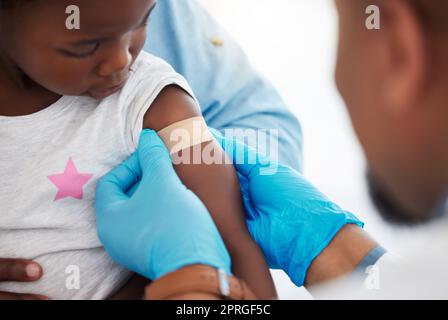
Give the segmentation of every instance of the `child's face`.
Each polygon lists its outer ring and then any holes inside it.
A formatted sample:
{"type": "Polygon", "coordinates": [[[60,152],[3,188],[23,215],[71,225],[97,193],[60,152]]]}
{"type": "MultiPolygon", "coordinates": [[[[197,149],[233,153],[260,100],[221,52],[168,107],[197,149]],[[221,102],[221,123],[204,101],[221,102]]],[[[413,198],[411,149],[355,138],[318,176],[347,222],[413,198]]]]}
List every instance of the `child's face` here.
{"type": "Polygon", "coordinates": [[[62,95],[89,95],[95,98],[102,99],[116,91],[124,84],[128,77],[130,68],[145,44],[147,19],[157,0],[33,0],[11,9],[0,10],[0,49],[32,80],[49,91],[62,95]],[[80,10],[80,30],[70,30],[66,29],[66,21],[70,14],[65,13],[69,5],[77,5],[80,10]]]}

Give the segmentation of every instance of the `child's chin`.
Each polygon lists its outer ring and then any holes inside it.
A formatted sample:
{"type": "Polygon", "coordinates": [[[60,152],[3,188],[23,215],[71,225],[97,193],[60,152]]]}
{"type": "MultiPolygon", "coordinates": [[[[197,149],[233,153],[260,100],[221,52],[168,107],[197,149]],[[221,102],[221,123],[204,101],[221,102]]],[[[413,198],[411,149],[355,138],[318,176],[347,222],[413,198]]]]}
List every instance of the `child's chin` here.
{"type": "Polygon", "coordinates": [[[113,88],[102,91],[90,91],[89,94],[92,98],[97,99],[99,100],[104,99],[112,95],[120,90],[121,90],[122,86],[118,86],[118,87],[113,88]]]}

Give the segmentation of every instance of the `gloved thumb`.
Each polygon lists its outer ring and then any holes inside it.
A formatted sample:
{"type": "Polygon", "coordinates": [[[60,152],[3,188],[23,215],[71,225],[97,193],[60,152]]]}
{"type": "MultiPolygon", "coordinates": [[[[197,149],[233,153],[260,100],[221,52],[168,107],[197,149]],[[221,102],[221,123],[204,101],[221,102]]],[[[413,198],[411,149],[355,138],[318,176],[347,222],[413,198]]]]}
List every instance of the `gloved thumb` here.
{"type": "Polygon", "coordinates": [[[134,153],[131,157],[102,177],[97,183],[95,197],[95,204],[98,212],[102,212],[102,208],[106,205],[128,199],[126,192],[134,186],[141,179],[141,171],[137,154],[134,153]]]}
{"type": "Polygon", "coordinates": [[[151,130],[143,130],[140,137],[137,152],[142,172],[143,179],[146,176],[153,176],[162,172],[162,173],[167,174],[171,171],[175,174],[171,159],[168,150],[160,138],[155,131],[151,130]]]}

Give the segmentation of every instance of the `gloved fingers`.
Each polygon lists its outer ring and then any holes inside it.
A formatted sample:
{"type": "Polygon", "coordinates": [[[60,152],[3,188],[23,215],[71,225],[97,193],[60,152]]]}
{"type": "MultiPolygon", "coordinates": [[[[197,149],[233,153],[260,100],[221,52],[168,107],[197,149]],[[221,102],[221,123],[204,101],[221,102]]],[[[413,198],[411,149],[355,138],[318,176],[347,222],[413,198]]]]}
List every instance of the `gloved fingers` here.
{"type": "MultiPolygon", "coordinates": [[[[231,261],[230,256],[216,226],[207,212],[204,211],[189,221],[184,221],[182,230],[175,226],[170,232],[166,231],[153,246],[152,253],[156,255],[159,259],[150,259],[151,266],[150,267],[151,272],[147,275],[151,279],[157,279],[164,275],[181,267],[186,265],[201,264],[209,265],[217,268],[224,269],[229,275],[231,272],[231,261]],[[176,245],[168,245],[173,243],[173,240],[176,245]],[[192,228],[188,229],[189,223],[192,228]]],[[[196,210],[192,215],[199,214],[196,210]]],[[[182,225],[178,220],[177,225],[182,225]]]]}
{"type": "Polygon", "coordinates": [[[140,185],[141,181],[139,181],[131,187],[126,193],[129,197],[132,197],[138,189],[140,185]]]}
{"type": "Polygon", "coordinates": [[[218,142],[225,151],[227,155],[231,158],[233,164],[238,172],[250,180],[261,173],[266,168],[270,166],[270,162],[269,158],[252,147],[247,145],[236,138],[230,139],[223,136],[218,130],[210,128],[210,130],[218,142]]]}
{"type": "Polygon", "coordinates": [[[245,210],[245,216],[247,221],[254,220],[255,220],[258,215],[254,207],[250,196],[249,187],[249,183],[246,177],[239,173],[237,173],[240,183],[241,193],[245,210]]]}
{"type": "Polygon", "coordinates": [[[141,171],[138,156],[135,152],[131,157],[102,177],[98,182],[96,189],[96,197],[95,195],[96,202],[108,203],[112,203],[116,201],[124,200],[129,197],[125,193],[141,179],[141,171]]]}

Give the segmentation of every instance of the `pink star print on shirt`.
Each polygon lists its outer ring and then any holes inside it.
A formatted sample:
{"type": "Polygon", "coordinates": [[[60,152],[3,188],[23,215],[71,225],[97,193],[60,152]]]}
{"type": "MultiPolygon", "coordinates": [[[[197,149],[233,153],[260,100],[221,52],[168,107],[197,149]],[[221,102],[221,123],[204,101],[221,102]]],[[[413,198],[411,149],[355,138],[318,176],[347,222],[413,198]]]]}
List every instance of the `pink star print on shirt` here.
{"type": "Polygon", "coordinates": [[[66,166],[64,173],[52,175],[48,176],[49,180],[58,188],[58,192],[54,200],[55,201],[70,197],[81,200],[83,199],[83,188],[86,183],[92,178],[92,174],[79,173],[73,162],[72,158],[70,158],[66,166]]]}

